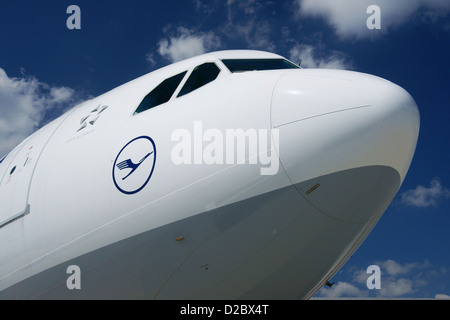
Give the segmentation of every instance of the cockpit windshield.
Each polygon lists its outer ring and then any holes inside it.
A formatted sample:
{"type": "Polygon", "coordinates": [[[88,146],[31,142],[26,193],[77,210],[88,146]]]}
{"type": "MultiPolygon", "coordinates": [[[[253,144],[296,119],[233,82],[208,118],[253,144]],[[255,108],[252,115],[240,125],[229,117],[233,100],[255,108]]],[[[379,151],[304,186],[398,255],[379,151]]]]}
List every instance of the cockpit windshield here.
{"type": "Polygon", "coordinates": [[[284,59],[223,59],[222,61],[229,70],[233,73],[239,72],[254,71],[272,70],[285,69],[300,69],[300,67],[284,59]]]}

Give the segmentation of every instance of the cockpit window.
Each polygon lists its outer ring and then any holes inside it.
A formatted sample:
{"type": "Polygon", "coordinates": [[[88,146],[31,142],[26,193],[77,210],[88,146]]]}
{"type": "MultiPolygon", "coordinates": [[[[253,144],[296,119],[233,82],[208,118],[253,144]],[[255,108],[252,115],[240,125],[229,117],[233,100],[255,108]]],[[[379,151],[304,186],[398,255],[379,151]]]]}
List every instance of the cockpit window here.
{"type": "Polygon", "coordinates": [[[233,73],[239,72],[254,71],[272,70],[285,69],[298,69],[300,67],[284,59],[224,59],[222,61],[229,70],[233,73]]]}
{"type": "Polygon", "coordinates": [[[142,101],[134,113],[135,114],[142,112],[159,105],[169,101],[175,91],[181,82],[187,72],[187,71],[181,73],[167,79],[162,82],[147,95],[142,101]]]}
{"type": "Polygon", "coordinates": [[[193,91],[203,86],[216,79],[219,73],[220,73],[220,69],[216,65],[215,63],[205,63],[198,66],[194,69],[189,77],[178,95],[180,97],[193,91]]]}

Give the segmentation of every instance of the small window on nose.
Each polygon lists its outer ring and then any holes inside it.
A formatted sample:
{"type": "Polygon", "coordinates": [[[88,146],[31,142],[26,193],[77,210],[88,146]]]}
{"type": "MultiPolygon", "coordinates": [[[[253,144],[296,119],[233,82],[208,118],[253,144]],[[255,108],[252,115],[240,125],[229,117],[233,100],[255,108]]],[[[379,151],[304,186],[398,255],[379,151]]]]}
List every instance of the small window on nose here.
{"type": "Polygon", "coordinates": [[[294,69],[299,69],[300,67],[284,59],[223,59],[222,61],[229,70],[233,73],[245,72],[250,71],[264,71],[271,70],[294,69]]]}
{"type": "Polygon", "coordinates": [[[187,72],[186,71],[181,73],[167,79],[163,81],[146,96],[142,101],[134,113],[137,114],[164,103],[168,102],[171,98],[178,86],[181,82],[187,72]]]}
{"type": "Polygon", "coordinates": [[[189,93],[215,80],[220,72],[220,70],[215,63],[206,63],[196,67],[191,74],[178,95],[180,97],[189,93]]]}

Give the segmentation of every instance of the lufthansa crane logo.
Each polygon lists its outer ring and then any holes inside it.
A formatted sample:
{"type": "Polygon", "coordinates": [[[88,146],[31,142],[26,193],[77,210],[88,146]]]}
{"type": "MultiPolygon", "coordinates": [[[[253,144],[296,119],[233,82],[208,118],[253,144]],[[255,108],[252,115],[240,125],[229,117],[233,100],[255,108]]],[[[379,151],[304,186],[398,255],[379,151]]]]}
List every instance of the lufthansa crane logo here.
{"type": "Polygon", "coordinates": [[[154,141],[149,136],[142,136],[134,139],[127,143],[118,154],[114,162],[112,173],[114,183],[118,190],[126,194],[135,194],[142,190],[147,184],[152,176],[156,161],[156,149],[154,141]]]}

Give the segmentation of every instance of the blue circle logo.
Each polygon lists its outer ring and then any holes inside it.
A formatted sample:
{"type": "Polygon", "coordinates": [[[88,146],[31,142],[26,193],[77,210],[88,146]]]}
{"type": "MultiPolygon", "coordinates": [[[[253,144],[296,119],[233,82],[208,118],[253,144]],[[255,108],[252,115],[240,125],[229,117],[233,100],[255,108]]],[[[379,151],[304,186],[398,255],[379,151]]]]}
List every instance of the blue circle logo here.
{"type": "Polygon", "coordinates": [[[154,142],[149,136],[142,136],[134,139],[129,142],[124,146],[115,159],[112,171],[112,175],[114,183],[118,190],[126,194],[134,194],[142,190],[147,184],[152,176],[156,161],[156,147],[154,142]]]}

